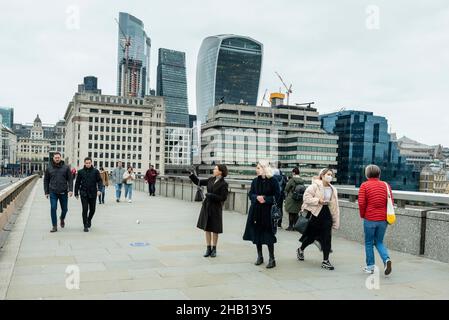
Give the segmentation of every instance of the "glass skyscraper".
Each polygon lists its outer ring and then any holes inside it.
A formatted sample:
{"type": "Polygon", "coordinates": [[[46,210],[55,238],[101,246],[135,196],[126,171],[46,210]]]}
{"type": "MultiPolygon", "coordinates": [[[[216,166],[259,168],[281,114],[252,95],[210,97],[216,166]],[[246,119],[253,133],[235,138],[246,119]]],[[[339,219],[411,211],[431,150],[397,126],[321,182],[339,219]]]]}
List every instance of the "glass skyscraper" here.
{"type": "Polygon", "coordinates": [[[381,179],[390,183],[393,189],[397,190],[418,191],[419,187],[419,172],[401,156],[398,146],[391,138],[388,132],[388,124],[386,118],[379,116],[375,116],[372,112],[356,111],[342,111],[336,113],[321,115],[320,118],[323,129],[339,136],[338,144],[337,171],[337,179],[340,184],[360,186],[366,180],[364,170],[366,165],[375,164],[379,166],[382,170],[381,179]]]}
{"type": "Polygon", "coordinates": [[[144,25],[142,21],[127,13],[119,12],[118,49],[117,78],[117,95],[121,96],[136,97],[143,97],[149,93],[149,75],[150,57],[151,41],[144,31],[144,25]],[[130,46],[126,49],[126,38],[130,38],[130,46]],[[128,64],[125,62],[128,55],[128,64]]]}
{"type": "Polygon", "coordinates": [[[0,111],[1,121],[3,124],[4,125],[11,129],[13,128],[14,118],[14,108],[0,107],[0,111]]]}
{"type": "Polygon", "coordinates": [[[203,124],[206,120],[209,109],[221,103],[232,104],[243,104],[256,105],[257,101],[263,57],[263,47],[262,43],[248,37],[229,34],[230,35],[219,35],[209,37],[203,40],[198,56],[197,66],[196,83],[197,117],[203,124]]]}
{"type": "Polygon", "coordinates": [[[187,87],[186,67],[185,54],[186,53],[167,49],[161,48],[160,47],[159,52],[157,72],[157,95],[164,97],[166,109],[166,123],[169,125],[176,124],[189,127],[189,115],[188,110],[187,87]]]}

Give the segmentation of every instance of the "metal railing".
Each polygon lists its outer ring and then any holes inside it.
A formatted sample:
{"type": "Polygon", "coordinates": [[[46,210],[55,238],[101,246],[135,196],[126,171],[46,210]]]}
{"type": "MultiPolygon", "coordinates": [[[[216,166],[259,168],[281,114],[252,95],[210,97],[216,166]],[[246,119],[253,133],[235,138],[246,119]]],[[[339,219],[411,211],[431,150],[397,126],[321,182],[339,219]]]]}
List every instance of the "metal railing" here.
{"type": "MultiPolygon", "coordinates": [[[[393,196],[395,204],[399,207],[403,208],[406,206],[420,206],[431,207],[441,209],[449,209],[449,194],[428,193],[393,190],[393,196]]],[[[338,191],[339,198],[347,199],[351,202],[356,202],[358,197],[359,188],[346,186],[335,185],[338,191]]],[[[249,190],[252,180],[226,179],[231,189],[236,189],[249,190]]],[[[181,181],[184,183],[191,183],[189,177],[185,176],[158,176],[158,183],[162,180],[174,180],[181,181]]],[[[143,180],[135,182],[145,185],[143,180]]],[[[142,192],[143,188],[144,187],[140,187],[142,192]]],[[[201,177],[205,179],[209,177],[201,177]]]]}

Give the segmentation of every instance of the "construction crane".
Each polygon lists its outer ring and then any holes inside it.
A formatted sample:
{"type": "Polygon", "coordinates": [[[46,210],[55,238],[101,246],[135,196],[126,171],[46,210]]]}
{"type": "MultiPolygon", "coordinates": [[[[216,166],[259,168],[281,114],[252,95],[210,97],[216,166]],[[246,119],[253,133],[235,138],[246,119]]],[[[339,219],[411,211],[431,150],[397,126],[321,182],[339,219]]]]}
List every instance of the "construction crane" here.
{"type": "Polygon", "coordinates": [[[266,98],[266,94],[267,96],[268,89],[266,89],[262,98],[261,105],[259,106],[263,106],[264,104],[264,102],[268,102],[270,105],[270,103],[266,98]]]}
{"type": "Polygon", "coordinates": [[[124,53],[125,59],[125,67],[122,86],[122,95],[124,96],[128,96],[129,85],[128,84],[128,77],[129,57],[129,49],[131,45],[131,37],[126,35],[122,28],[121,27],[119,22],[116,18],[115,20],[118,25],[120,31],[124,38],[124,44],[120,43],[120,45],[124,53]]]}
{"type": "Polygon", "coordinates": [[[291,86],[287,86],[286,84],[278,72],[275,72],[278,77],[281,81],[287,91],[286,90],[287,100],[287,105],[289,105],[289,100],[290,94],[294,93],[292,91],[292,84],[289,85],[291,86]]]}

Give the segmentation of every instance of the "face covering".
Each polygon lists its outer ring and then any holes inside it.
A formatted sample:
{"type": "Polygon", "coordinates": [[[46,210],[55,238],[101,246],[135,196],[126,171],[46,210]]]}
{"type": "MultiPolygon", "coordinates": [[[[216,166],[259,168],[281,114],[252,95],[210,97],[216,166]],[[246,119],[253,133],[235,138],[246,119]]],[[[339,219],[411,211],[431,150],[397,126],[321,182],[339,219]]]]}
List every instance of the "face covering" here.
{"type": "Polygon", "coordinates": [[[329,183],[331,183],[333,179],[333,177],[331,176],[325,176],[325,180],[329,183]]]}

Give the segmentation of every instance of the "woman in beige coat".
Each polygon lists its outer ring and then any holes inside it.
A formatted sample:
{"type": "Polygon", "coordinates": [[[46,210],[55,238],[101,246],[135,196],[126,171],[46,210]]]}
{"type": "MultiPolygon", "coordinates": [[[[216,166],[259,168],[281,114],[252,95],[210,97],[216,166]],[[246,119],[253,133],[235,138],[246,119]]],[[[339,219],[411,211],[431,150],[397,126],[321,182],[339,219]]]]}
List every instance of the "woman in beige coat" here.
{"type": "Polygon", "coordinates": [[[340,214],[337,190],[331,183],[333,179],[333,173],[332,169],[322,169],[318,177],[314,177],[311,184],[305,191],[302,209],[309,212],[308,216],[310,219],[307,229],[300,239],[302,243],[301,247],[297,249],[297,256],[298,260],[303,261],[305,248],[316,241],[320,242],[323,253],[323,257],[322,268],[329,270],[335,270],[329,260],[329,256],[331,248],[332,229],[339,229],[340,214]]]}

